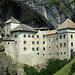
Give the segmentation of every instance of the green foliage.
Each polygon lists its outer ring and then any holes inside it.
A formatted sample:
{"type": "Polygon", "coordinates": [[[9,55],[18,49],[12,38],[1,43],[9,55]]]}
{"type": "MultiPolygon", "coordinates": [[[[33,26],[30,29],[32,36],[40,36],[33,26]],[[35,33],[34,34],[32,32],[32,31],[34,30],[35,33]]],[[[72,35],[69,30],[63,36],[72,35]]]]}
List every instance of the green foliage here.
{"type": "Polygon", "coordinates": [[[2,29],[4,28],[4,24],[3,21],[0,21],[0,25],[2,29]]]}
{"type": "Polygon", "coordinates": [[[38,74],[37,70],[33,67],[29,67],[26,65],[25,64],[24,71],[26,71],[27,75],[38,75],[38,74]]]}
{"type": "Polygon", "coordinates": [[[71,55],[71,60],[75,58],[75,52],[72,52],[71,55]]]}
{"type": "Polygon", "coordinates": [[[43,69],[38,73],[34,67],[30,67],[30,68],[26,65],[25,64],[24,71],[28,72],[27,73],[27,75],[52,75],[62,68],[64,65],[68,63],[66,59],[64,60],[52,59],[50,59],[48,63],[48,65],[46,69],[43,69]]]}
{"type": "Polygon", "coordinates": [[[72,65],[71,69],[71,73],[74,73],[75,71],[75,61],[72,65]]]}

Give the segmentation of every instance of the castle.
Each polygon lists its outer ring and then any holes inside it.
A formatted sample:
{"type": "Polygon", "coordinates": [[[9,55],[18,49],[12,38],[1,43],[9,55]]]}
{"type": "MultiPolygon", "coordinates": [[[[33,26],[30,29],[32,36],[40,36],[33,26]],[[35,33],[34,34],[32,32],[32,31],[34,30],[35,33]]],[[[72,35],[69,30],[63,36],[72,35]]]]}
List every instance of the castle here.
{"type": "Polygon", "coordinates": [[[17,20],[15,18],[11,17],[10,19],[5,22],[5,28],[4,26],[5,33],[5,37],[3,37],[3,43],[5,47],[5,53],[10,56],[14,59],[20,62],[21,63],[27,64],[30,65],[35,65],[44,63],[46,61],[51,58],[66,59],[70,59],[71,57],[71,52],[74,52],[75,50],[75,23],[70,20],[69,18],[64,21],[57,29],[53,30],[49,30],[49,28],[42,28],[44,27],[38,28],[33,28],[27,25],[23,24],[22,24],[17,20]]]}

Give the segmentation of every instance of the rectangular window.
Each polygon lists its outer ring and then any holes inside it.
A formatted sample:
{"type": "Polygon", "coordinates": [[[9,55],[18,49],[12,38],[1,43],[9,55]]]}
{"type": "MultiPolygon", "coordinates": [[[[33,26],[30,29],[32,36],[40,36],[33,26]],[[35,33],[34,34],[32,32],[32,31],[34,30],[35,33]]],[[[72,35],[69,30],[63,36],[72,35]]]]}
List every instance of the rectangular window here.
{"type": "Polygon", "coordinates": [[[39,38],[39,35],[37,35],[37,38],[39,38]]]}
{"type": "Polygon", "coordinates": [[[73,46],[73,43],[71,41],[71,46],[73,46]]]}
{"type": "Polygon", "coordinates": [[[64,47],[66,47],[66,43],[64,43],[64,47]]]}
{"type": "Polygon", "coordinates": [[[58,40],[58,38],[55,39],[58,40]]]}
{"type": "Polygon", "coordinates": [[[30,35],[27,36],[30,38],[30,35]]]}
{"type": "Polygon", "coordinates": [[[50,39],[49,40],[50,42],[50,39]]]}
{"type": "Polygon", "coordinates": [[[17,35],[15,35],[15,38],[17,38],[17,35]]]}
{"type": "Polygon", "coordinates": [[[65,40],[65,36],[64,34],[64,38],[65,40]]]}
{"type": "Polygon", "coordinates": [[[43,35],[43,38],[45,38],[45,35],[43,35]]]}
{"type": "Polygon", "coordinates": [[[71,35],[71,38],[73,38],[73,35],[71,35]]]}
{"type": "Polygon", "coordinates": [[[37,51],[39,51],[39,47],[37,47],[37,51]]]}
{"type": "Polygon", "coordinates": [[[36,48],[32,48],[32,51],[36,50],[34,49],[36,48]]]}
{"type": "Polygon", "coordinates": [[[43,47],[43,50],[45,50],[45,47],[43,47]]]}
{"type": "Polygon", "coordinates": [[[34,38],[34,35],[32,35],[32,38],[34,38]]]}
{"type": "Polygon", "coordinates": [[[23,36],[26,37],[26,35],[23,36]]]}
{"type": "Polygon", "coordinates": [[[62,54],[62,52],[59,53],[62,54]]]}
{"type": "Polygon", "coordinates": [[[24,44],[27,44],[27,41],[24,41],[24,44]]]}
{"type": "Polygon", "coordinates": [[[36,54],[39,55],[39,53],[36,54]]]}
{"type": "Polygon", "coordinates": [[[35,44],[34,40],[33,42],[32,40],[32,44],[35,44]]]}
{"type": "Polygon", "coordinates": [[[63,53],[66,54],[66,52],[63,53]]]}
{"type": "Polygon", "coordinates": [[[62,35],[60,35],[60,39],[62,39],[62,35]]]}
{"type": "Polygon", "coordinates": [[[62,43],[60,43],[60,47],[62,47],[62,43]]]}
{"type": "Polygon", "coordinates": [[[51,53],[48,54],[51,55],[51,53]]]}
{"type": "Polygon", "coordinates": [[[45,41],[43,41],[43,44],[45,44],[45,41]]]}
{"type": "Polygon", "coordinates": [[[37,44],[39,44],[39,41],[37,41],[37,44]]]}
{"type": "Polygon", "coordinates": [[[24,50],[27,50],[26,46],[25,48],[24,46],[24,50]]]}
{"type": "Polygon", "coordinates": [[[15,41],[15,44],[17,44],[17,41],[15,41]]]}

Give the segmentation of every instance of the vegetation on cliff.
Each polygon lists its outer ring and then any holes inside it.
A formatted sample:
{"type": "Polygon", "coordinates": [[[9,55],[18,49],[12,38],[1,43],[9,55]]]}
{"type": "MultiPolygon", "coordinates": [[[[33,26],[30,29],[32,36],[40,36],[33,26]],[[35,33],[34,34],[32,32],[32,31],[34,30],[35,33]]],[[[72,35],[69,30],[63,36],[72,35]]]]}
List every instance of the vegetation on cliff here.
{"type": "Polygon", "coordinates": [[[54,59],[50,59],[48,63],[47,69],[46,67],[44,70],[44,68],[38,73],[36,69],[33,67],[28,67],[26,64],[24,67],[24,71],[26,71],[27,75],[52,75],[62,68],[64,65],[68,63],[68,61],[66,59],[62,60],[54,59]]]}

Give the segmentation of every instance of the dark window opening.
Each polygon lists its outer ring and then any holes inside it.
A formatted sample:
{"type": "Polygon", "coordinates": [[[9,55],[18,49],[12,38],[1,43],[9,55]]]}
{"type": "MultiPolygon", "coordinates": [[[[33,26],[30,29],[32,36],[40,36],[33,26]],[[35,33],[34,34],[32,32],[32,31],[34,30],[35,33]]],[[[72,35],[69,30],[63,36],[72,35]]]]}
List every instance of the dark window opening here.
{"type": "Polygon", "coordinates": [[[39,53],[36,54],[39,55],[39,53]]]}
{"type": "Polygon", "coordinates": [[[17,38],[17,35],[15,35],[15,38],[17,38]]]}
{"type": "Polygon", "coordinates": [[[71,35],[71,38],[73,38],[73,35],[71,35]]]}
{"type": "Polygon", "coordinates": [[[48,54],[51,55],[51,53],[48,54]]]}
{"type": "Polygon", "coordinates": [[[42,49],[45,50],[45,47],[42,49]]]}
{"type": "Polygon", "coordinates": [[[30,35],[27,36],[30,38],[30,35]]]}
{"type": "Polygon", "coordinates": [[[24,44],[27,44],[26,40],[25,42],[24,40],[24,44]]]}
{"type": "Polygon", "coordinates": [[[45,55],[44,53],[43,56],[45,55]]]}
{"type": "Polygon", "coordinates": [[[32,40],[32,44],[35,44],[34,40],[33,42],[32,40]]]}
{"type": "Polygon", "coordinates": [[[43,44],[45,44],[45,41],[43,41],[43,44]]]}
{"type": "Polygon", "coordinates": [[[32,35],[32,38],[34,38],[34,35],[32,35]]]}
{"type": "Polygon", "coordinates": [[[66,43],[64,43],[64,47],[66,47],[66,43]]]}
{"type": "Polygon", "coordinates": [[[61,52],[60,52],[61,54],[63,53],[61,52]]]}
{"type": "Polygon", "coordinates": [[[71,43],[71,46],[73,46],[73,43],[71,43]]]}
{"type": "Polygon", "coordinates": [[[37,41],[37,44],[39,44],[39,41],[37,41]]]}
{"type": "Polygon", "coordinates": [[[65,34],[64,37],[65,39],[65,34]]]}
{"type": "Polygon", "coordinates": [[[62,35],[60,35],[60,39],[62,39],[62,35]]]}
{"type": "Polygon", "coordinates": [[[66,54],[66,52],[63,53],[66,54]]]}
{"type": "Polygon", "coordinates": [[[43,38],[45,38],[45,35],[43,35],[43,38]]]}
{"type": "Polygon", "coordinates": [[[17,44],[17,41],[15,41],[15,44],[17,44]]]}
{"type": "Polygon", "coordinates": [[[37,51],[39,51],[39,48],[37,46],[37,51]]]}
{"type": "Polygon", "coordinates": [[[32,51],[36,50],[34,49],[36,48],[32,48],[32,51]]]}
{"type": "Polygon", "coordinates": [[[39,35],[37,35],[37,38],[39,38],[39,35]]]}
{"type": "Polygon", "coordinates": [[[27,50],[26,46],[25,48],[24,46],[24,50],[27,50]]]}
{"type": "Polygon", "coordinates": [[[26,35],[23,36],[26,37],[26,35]]]}

